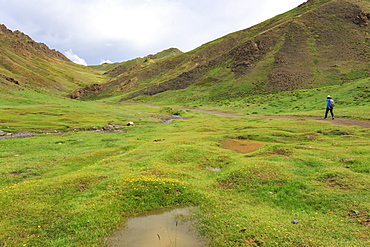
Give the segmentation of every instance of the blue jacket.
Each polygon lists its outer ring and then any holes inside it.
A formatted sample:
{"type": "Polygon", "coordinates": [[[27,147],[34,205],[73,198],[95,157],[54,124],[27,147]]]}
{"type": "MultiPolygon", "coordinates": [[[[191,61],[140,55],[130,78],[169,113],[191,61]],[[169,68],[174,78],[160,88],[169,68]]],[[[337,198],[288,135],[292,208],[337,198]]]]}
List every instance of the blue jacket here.
{"type": "Polygon", "coordinates": [[[331,103],[331,99],[326,99],[326,107],[332,107],[334,106],[331,106],[330,101],[331,103]]]}

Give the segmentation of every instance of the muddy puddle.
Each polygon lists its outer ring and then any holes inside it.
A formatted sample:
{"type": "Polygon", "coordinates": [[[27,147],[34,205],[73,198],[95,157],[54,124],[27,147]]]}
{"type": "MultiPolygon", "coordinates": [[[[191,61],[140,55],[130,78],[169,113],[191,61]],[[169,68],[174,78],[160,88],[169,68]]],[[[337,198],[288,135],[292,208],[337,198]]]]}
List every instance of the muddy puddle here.
{"type": "Polygon", "coordinates": [[[176,116],[175,118],[167,119],[168,120],[164,120],[160,123],[171,123],[176,120],[187,119],[189,118],[179,117],[181,116],[176,116]]]}
{"type": "Polygon", "coordinates": [[[215,172],[220,172],[221,170],[221,168],[217,167],[206,167],[206,171],[207,170],[215,172]]]}
{"type": "Polygon", "coordinates": [[[270,144],[272,143],[249,140],[230,139],[226,139],[228,140],[221,141],[221,148],[234,150],[235,151],[241,153],[250,153],[255,151],[263,147],[268,144],[270,144]]]}
{"type": "Polygon", "coordinates": [[[179,209],[174,209],[170,211],[159,210],[153,211],[147,214],[131,218],[126,222],[126,226],[121,230],[115,233],[108,241],[108,246],[112,247],[190,247],[188,246],[197,247],[205,246],[205,241],[199,238],[198,239],[199,233],[191,226],[193,222],[185,219],[190,215],[191,208],[181,208],[179,209]]]}

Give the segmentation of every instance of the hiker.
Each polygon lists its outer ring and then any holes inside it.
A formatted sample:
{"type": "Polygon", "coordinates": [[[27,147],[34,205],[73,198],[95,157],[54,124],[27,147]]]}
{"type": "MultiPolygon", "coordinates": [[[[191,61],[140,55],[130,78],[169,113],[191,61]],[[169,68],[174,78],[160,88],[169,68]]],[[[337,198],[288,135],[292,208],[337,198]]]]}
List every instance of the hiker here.
{"type": "Polygon", "coordinates": [[[330,97],[332,96],[328,95],[326,101],[326,110],[324,119],[326,119],[329,111],[330,111],[332,118],[333,119],[334,119],[334,115],[333,111],[334,105],[334,100],[330,97]]]}

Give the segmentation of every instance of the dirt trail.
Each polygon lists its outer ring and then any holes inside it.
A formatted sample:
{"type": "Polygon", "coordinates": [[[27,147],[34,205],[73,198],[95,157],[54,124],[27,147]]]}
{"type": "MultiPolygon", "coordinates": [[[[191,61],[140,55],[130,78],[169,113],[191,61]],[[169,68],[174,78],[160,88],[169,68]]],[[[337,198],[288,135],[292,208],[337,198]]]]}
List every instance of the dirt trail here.
{"type": "Polygon", "coordinates": [[[370,128],[370,120],[362,120],[343,118],[335,118],[333,121],[331,118],[325,119],[317,117],[305,117],[283,116],[247,116],[239,115],[232,113],[226,112],[210,109],[200,109],[192,107],[181,107],[180,110],[189,110],[207,113],[217,115],[231,117],[245,117],[266,118],[276,118],[297,119],[304,119],[322,121],[328,122],[332,124],[347,126],[358,126],[366,128],[370,128]]]}

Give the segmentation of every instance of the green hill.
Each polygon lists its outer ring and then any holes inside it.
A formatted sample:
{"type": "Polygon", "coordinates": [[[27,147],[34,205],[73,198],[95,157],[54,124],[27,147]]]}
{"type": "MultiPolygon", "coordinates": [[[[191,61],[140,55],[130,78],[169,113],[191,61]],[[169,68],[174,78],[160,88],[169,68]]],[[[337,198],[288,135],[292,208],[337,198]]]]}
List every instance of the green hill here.
{"type": "Polygon", "coordinates": [[[113,76],[110,81],[102,85],[99,91],[86,89],[76,97],[73,93],[73,98],[97,99],[114,96],[123,100],[153,100],[159,97],[161,93],[168,91],[166,98],[176,98],[180,102],[188,101],[205,102],[218,102],[224,100],[235,100],[253,95],[308,88],[316,88],[333,85],[339,85],[369,76],[369,67],[370,57],[369,50],[370,40],[368,39],[370,2],[364,1],[342,0],[322,1],[311,0],[290,11],[247,29],[227,35],[204,45],[190,52],[160,59],[148,64],[135,64],[126,69],[114,69],[106,72],[113,76]]]}
{"type": "Polygon", "coordinates": [[[61,53],[55,50],[50,50],[45,44],[36,42],[25,34],[19,31],[12,31],[7,29],[4,25],[0,25],[0,87],[3,94],[5,89],[10,90],[40,89],[49,91],[54,93],[65,94],[78,88],[93,83],[102,83],[107,82],[105,78],[101,76],[95,71],[89,68],[75,64],[70,61],[61,53]]]}

